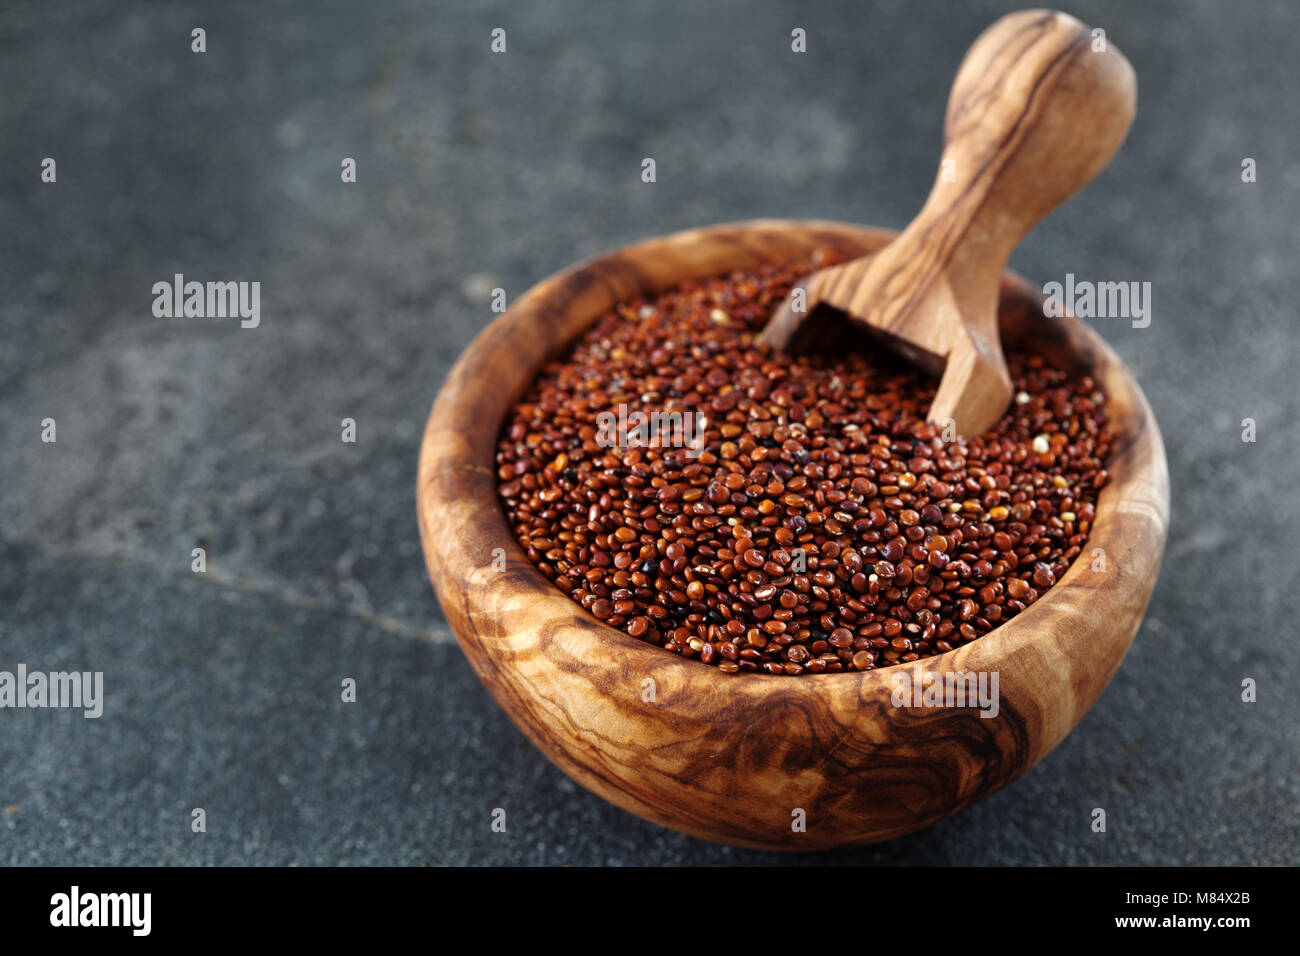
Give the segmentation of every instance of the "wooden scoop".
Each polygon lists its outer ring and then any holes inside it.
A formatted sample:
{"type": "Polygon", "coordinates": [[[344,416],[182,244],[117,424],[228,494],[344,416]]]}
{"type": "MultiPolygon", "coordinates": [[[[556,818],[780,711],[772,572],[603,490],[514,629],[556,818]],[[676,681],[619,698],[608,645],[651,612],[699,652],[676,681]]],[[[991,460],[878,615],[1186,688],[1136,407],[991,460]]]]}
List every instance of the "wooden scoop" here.
{"type": "Polygon", "coordinates": [[[899,352],[942,377],[928,417],[934,423],[952,419],[959,434],[970,436],[990,430],[1004,413],[1013,392],[996,326],[999,282],[1009,256],[1022,237],[1048,213],[1091,180],[1118,150],[1135,116],[1136,80],[1132,66],[1110,42],[1067,14],[1042,10],[1013,13],[992,24],[970,48],[954,80],[946,115],[943,161],[925,206],[905,230],[879,253],[810,274],[778,309],[762,336],[774,348],[798,351],[815,345],[829,332],[824,321],[807,321],[816,305],[830,305],[883,336],[899,352]]]}

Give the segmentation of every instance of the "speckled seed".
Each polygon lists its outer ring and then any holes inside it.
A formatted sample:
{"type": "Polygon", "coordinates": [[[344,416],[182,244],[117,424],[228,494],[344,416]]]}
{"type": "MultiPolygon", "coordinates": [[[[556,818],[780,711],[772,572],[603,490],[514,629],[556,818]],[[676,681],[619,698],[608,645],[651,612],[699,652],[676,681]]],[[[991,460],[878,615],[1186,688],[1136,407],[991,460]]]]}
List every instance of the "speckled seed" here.
{"type": "Polygon", "coordinates": [[[1006,584],[1006,588],[1009,595],[1016,600],[1023,601],[1031,596],[1032,590],[1028,584],[1021,579],[1017,578],[1008,578],[1006,584]]]}

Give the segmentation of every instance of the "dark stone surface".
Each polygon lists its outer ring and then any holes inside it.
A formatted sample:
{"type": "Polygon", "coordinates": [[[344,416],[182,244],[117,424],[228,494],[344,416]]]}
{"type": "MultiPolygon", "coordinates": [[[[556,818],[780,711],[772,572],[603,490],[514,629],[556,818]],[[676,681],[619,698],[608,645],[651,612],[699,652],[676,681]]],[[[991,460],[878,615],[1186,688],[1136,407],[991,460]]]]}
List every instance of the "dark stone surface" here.
{"type": "Polygon", "coordinates": [[[796,858],[728,850],[640,823],[575,786],[536,753],[490,701],[450,639],[419,557],[412,491],[420,427],[449,364],[490,318],[486,290],[500,284],[513,296],[558,268],[612,246],[678,228],[759,216],[817,216],[900,227],[922,203],[937,160],[945,93],[965,46],[1010,3],[478,4],[471,10],[372,4],[228,5],[6,5],[0,16],[0,215],[5,239],[0,264],[0,668],[103,670],[107,705],[98,722],[64,711],[0,711],[0,863],[1296,863],[1300,843],[1296,637],[1297,445],[1295,222],[1300,221],[1300,94],[1292,49],[1300,15],[1295,3],[1079,3],[1073,10],[1126,51],[1141,78],[1139,117],[1126,148],[1092,187],[1030,236],[1012,263],[1027,276],[1151,281],[1155,313],[1147,330],[1114,319],[1094,323],[1137,373],[1162,424],[1173,478],[1173,521],[1166,561],[1146,623],[1118,677],[1071,736],[1025,778],[973,810],[907,839],[855,852],[796,858]],[[153,318],[151,286],[173,275],[262,282],[262,324],[153,318]],[[489,30],[507,28],[509,53],[489,55],[489,30]],[[810,54],[788,52],[793,26],[808,29],[810,54]],[[339,183],[341,157],[358,159],[359,182],[339,183]],[[207,28],[209,53],[189,52],[191,27],[207,28]],[[658,183],[640,183],[641,157],[657,158],[658,183]],[[208,574],[190,573],[190,549],[208,551],[208,574]],[[492,808],[508,809],[508,833],[489,832],[492,808]],[[57,158],[57,184],[38,181],[44,156],[57,158]],[[1240,702],[1242,678],[1258,680],[1259,703],[1240,702]],[[207,810],[208,833],[190,833],[191,808],[207,810]],[[343,677],[358,680],[358,702],[338,701],[343,677]],[[341,418],[357,419],[357,444],[340,442],[341,418]],[[1090,832],[1091,809],[1108,811],[1108,833],[1090,832]],[[1240,441],[1242,418],[1258,420],[1258,443],[1240,441]],[[1240,182],[1245,156],[1258,160],[1258,183],[1240,182]],[[44,417],[57,419],[57,444],[39,441],[44,417]]]}

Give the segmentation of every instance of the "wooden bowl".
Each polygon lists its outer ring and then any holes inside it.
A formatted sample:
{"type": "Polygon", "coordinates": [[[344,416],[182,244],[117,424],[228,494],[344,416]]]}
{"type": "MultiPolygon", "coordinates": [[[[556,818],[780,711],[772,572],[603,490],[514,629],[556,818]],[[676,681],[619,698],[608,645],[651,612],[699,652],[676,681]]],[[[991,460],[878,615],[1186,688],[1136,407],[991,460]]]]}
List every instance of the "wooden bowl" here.
{"type": "Polygon", "coordinates": [[[818,850],[884,840],[917,830],[973,804],[1022,774],[1061,741],[1104,689],[1135,635],[1156,580],[1168,521],[1168,479],[1161,434],[1141,390],[1113,351],[1082,322],[1042,317],[1036,289],[1009,273],[1002,284],[999,321],[1004,339],[1095,377],[1108,395],[1108,413],[1118,435],[1085,551],[1056,585],[1012,620],[967,646],[911,664],[865,672],[798,676],[730,675],[647,644],[597,621],[538,572],[514,539],[498,497],[494,458],[501,423],[541,367],[620,300],[771,261],[805,257],[824,246],[847,258],[874,251],[890,240],[891,232],[830,222],[756,221],[676,233],[601,256],[539,283],[477,338],[452,369],[428,420],[421,452],[417,490],[420,530],[431,579],[452,628],[477,675],[526,736],[575,781],[637,816],[700,837],[747,847],[818,850]],[[919,666],[924,674],[997,672],[1000,711],[990,720],[971,709],[894,706],[894,672],[919,666]],[[1097,548],[1104,549],[1105,571],[1093,570],[1097,548]]]}

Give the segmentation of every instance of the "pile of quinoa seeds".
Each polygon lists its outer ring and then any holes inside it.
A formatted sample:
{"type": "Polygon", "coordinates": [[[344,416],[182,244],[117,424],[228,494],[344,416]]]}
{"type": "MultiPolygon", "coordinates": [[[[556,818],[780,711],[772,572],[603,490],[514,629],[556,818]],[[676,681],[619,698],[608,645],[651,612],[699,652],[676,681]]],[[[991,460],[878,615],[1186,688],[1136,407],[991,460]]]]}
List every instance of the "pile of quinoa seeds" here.
{"type": "Polygon", "coordinates": [[[1089,533],[1112,439],[1097,385],[1089,378],[1071,378],[1035,356],[1007,355],[1017,394],[1004,418],[985,436],[949,440],[924,418],[938,383],[879,349],[790,357],[758,344],[757,336],[794,281],[831,260],[820,257],[681,286],[655,299],[629,301],[599,319],[562,360],[548,364],[505,422],[497,453],[500,498],[513,531],[540,571],[596,618],[650,644],[732,673],[805,674],[868,670],[939,654],[980,638],[1036,601],[1079,555],[1089,533]]]}

